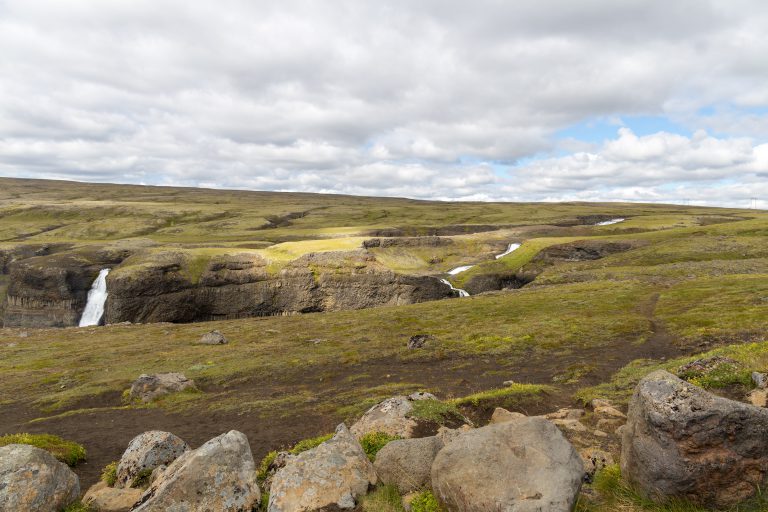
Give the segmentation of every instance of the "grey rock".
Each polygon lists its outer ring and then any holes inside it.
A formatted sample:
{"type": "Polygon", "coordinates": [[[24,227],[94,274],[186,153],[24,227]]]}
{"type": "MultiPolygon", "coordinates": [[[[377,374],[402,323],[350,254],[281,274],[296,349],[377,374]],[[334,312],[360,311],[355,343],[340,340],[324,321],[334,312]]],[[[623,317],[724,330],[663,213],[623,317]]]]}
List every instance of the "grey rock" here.
{"type": "Polygon", "coordinates": [[[524,414],[516,412],[512,412],[500,407],[496,407],[490,419],[489,424],[495,424],[518,420],[527,417],[524,414]]]}
{"type": "Polygon", "coordinates": [[[548,420],[532,417],[475,429],[458,437],[439,452],[431,468],[431,481],[434,494],[448,512],[570,512],[574,507],[584,475],[584,469],[580,456],[557,428],[548,420]]]}
{"type": "Polygon", "coordinates": [[[219,330],[214,330],[205,334],[200,338],[199,342],[200,344],[217,345],[221,345],[229,343],[227,339],[219,330]]]}
{"type": "Polygon", "coordinates": [[[623,475],[648,497],[655,499],[682,497],[704,506],[726,507],[742,501],[753,495],[758,487],[765,487],[768,483],[768,443],[765,436],[768,431],[768,410],[715,396],[661,369],[645,377],[638,385],[629,406],[628,420],[622,431],[621,467],[623,475]]]}
{"type": "Polygon", "coordinates": [[[131,400],[139,400],[143,402],[149,402],[161,396],[182,391],[186,389],[195,389],[195,384],[193,380],[186,378],[182,373],[162,373],[153,375],[144,374],[140,375],[138,379],[132,383],[129,395],[131,400]]]}
{"type": "Polygon", "coordinates": [[[436,340],[435,336],[424,334],[418,334],[410,337],[410,338],[407,344],[407,348],[413,350],[422,348],[428,345],[434,344],[436,340]]]}
{"type": "Polygon", "coordinates": [[[435,396],[428,393],[414,393],[408,397],[402,396],[397,396],[387,399],[372,407],[355,423],[351,426],[350,431],[359,438],[370,432],[382,432],[392,436],[397,436],[403,438],[412,438],[418,425],[416,420],[407,416],[413,409],[413,402],[420,400],[435,400],[435,396]]]}
{"type": "Polygon", "coordinates": [[[90,511],[97,512],[129,512],[134,505],[138,502],[144,492],[140,489],[124,489],[109,487],[106,483],[102,481],[90,487],[81,501],[88,506],[90,511]]]}
{"type": "Polygon", "coordinates": [[[150,472],[159,466],[168,465],[185,452],[189,450],[187,443],[171,433],[159,431],[149,431],[138,435],[131,441],[122,456],[117,467],[115,487],[120,488],[131,487],[134,480],[143,473],[150,472]]]}
{"type": "Polygon", "coordinates": [[[249,512],[260,503],[260,494],[256,477],[256,469],[249,444],[245,435],[237,431],[231,431],[210,440],[197,449],[186,452],[171,463],[159,475],[143,495],[138,505],[133,508],[133,512],[200,512],[205,511],[228,512],[249,512]]]}
{"type": "Polygon", "coordinates": [[[374,468],[356,438],[342,423],[337,427],[335,435],[329,440],[314,448],[301,453],[287,462],[273,477],[269,495],[269,512],[306,512],[330,509],[351,509],[355,507],[356,500],[367,493],[369,487],[376,484],[377,478],[374,468]]]}
{"type": "Polygon", "coordinates": [[[69,467],[55,459],[49,452],[28,445],[12,444],[0,448],[0,511],[48,512],[61,510],[76,500],[80,492],[79,479],[69,467]]]}
{"type": "Polygon", "coordinates": [[[444,445],[442,440],[435,436],[422,438],[396,440],[388,443],[377,453],[374,465],[378,476],[382,483],[396,486],[401,495],[416,491],[429,485],[430,481],[430,472],[432,464],[438,452],[444,445]]]}
{"type": "Polygon", "coordinates": [[[768,388],[768,374],[760,372],[752,372],[751,376],[752,380],[756,387],[763,389],[768,388]]]}

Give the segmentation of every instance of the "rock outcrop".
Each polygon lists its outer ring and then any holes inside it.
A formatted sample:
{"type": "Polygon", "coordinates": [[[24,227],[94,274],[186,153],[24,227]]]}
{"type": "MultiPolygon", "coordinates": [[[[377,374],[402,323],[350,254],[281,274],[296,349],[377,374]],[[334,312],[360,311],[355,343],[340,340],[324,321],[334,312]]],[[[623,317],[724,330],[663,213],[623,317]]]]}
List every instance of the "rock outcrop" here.
{"type": "Polygon", "coordinates": [[[129,392],[129,398],[132,400],[138,400],[144,402],[149,402],[161,396],[189,389],[195,389],[195,384],[193,380],[186,378],[182,373],[163,373],[159,374],[142,374],[133,382],[129,392]]]}
{"type": "Polygon", "coordinates": [[[351,432],[359,438],[370,432],[381,432],[393,436],[404,438],[412,438],[419,423],[408,415],[413,409],[413,402],[420,400],[436,400],[435,396],[428,393],[415,393],[409,396],[397,396],[387,399],[372,407],[350,428],[351,432]]]}
{"type": "Polygon", "coordinates": [[[200,344],[215,345],[221,345],[229,343],[227,339],[219,330],[214,330],[205,334],[200,338],[199,342],[200,344]]]}
{"type": "Polygon", "coordinates": [[[494,512],[499,511],[522,512],[570,512],[574,507],[584,474],[583,464],[577,452],[552,423],[542,418],[525,418],[472,430],[459,436],[438,453],[431,468],[431,481],[434,494],[448,512],[494,512]]]}
{"type": "Polygon", "coordinates": [[[115,486],[119,488],[131,487],[134,481],[141,476],[145,476],[157,467],[169,464],[190,449],[186,442],[171,433],[159,431],[147,431],[133,438],[118,463],[115,486]]]}
{"type": "Polygon", "coordinates": [[[359,498],[367,493],[368,489],[377,482],[376,472],[359,443],[344,424],[337,427],[334,437],[310,450],[306,451],[291,459],[273,477],[269,495],[269,512],[304,512],[339,509],[354,509],[359,498]]]}
{"type": "Polygon", "coordinates": [[[377,453],[374,465],[377,474],[382,483],[396,486],[400,494],[407,494],[429,486],[430,480],[430,472],[433,461],[444,445],[442,440],[436,436],[422,438],[397,440],[389,442],[377,453]]]}
{"type": "Polygon", "coordinates": [[[89,511],[98,512],[129,512],[132,508],[140,499],[143,493],[143,489],[109,487],[105,482],[99,482],[89,488],[81,501],[89,507],[89,511]]]}
{"type": "Polygon", "coordinates": [[[245,435],[237,431],[230,431],[207,442],[197,449],[183,454],[161,472],[142,496],[138,505],[134,507],[133,512],[194,512],[207,510],[221,512],[249,512],[260,503],[260,493],[257,482],[255,465],[248,441],[245,435]]]}
{"type": "Polygon", "coordinates": [[[0,448],[0,511],[48,512],[61,510],[76,500],[80,492],[79,480],[69,467],[55,459],[49,452],[28,445],[12,444],[0,448]]]}
{"type": "Polygon", "coordinates": [[[629,406],[627,425],[623,429],[621,464],[623,475],[649,497],[655,499],[682,497],[705,506],[726,507],[747,499],[755,493],[756,489],[768,485],[768,410],[715,396],[665,371],[657,371],[645,377],[638,385],[629,406]]]}
{"type": "Polygon", "coordinates": [[[221,256],[210,261],[199,276],[191,276],[188,270],[189,258],[181,253],[164,253],[146,264],[116,268],[108,278],[109,295],[105,313],[107,323],[132,322],[186,322],[367,308],[375,306],[407,304],[451,297],[453,293],[435,278],[397,274],[385,268],[367,251],[314,253],[305,255],[287,265],[276,276],[268,273],[266,260],[255,254],[221,256]]]}

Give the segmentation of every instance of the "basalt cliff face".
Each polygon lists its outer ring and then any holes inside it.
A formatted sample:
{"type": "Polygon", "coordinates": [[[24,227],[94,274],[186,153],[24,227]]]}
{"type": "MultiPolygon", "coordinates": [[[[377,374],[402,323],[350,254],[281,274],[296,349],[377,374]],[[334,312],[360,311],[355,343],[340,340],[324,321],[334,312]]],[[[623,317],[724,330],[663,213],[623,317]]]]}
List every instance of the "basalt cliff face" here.
{"type": "Polygon", "coordinates": [[[213,259],[196,280],[183,272],[184,264],[181,255],[173,256],[163,265],[145,267],[137,271],[123,272],[119,269],[108,277],[109,296],[106,308],[107,323],[130,322],[182,322],[355,309],[384,305],[407,304],[450,297],[453,292],[433,278],[399,275],[383,267],[366,251],[308,254],[290,263],[275,275],[268,273],[267,262],[257,255],[249,254],[227,256],[213,259]]]}
{"type": "Polygon", "coordinates": [[[330,252],[309,254],[289,263],[280,270],[270,271],[267,261],[253,253],[218,256],[197,264],[182,252],[163,252],[150,257],[126,259],[127,254],[86,258],[73,254],[25,258],[9,265],[9,283],[3,321],[5,327],[59,327],[76,325],[85,306],[88,291],[100,269],[109,266],[113,268],[107,279],[108,297],[105,310],[105,323],[187,322],[366,308],[375,306],[407,304],[451,297],[454,293],[435,278],[397,274],[382,266],[365,250],[346,252],[330,252]]]}
{"type": "Polygon", "coordinates": [[[128,255],[119,251],[61,252],[66,250],[66,246],[50,246],[28,247],[5,251],[2,256],[3,262],[3,273],[7,275],[8,286],[3,307],[3,326],[8,327],[62,327],[76,325],[86,304],[88,290],[99,271],[103,267],[117,264],[128,255]]]}

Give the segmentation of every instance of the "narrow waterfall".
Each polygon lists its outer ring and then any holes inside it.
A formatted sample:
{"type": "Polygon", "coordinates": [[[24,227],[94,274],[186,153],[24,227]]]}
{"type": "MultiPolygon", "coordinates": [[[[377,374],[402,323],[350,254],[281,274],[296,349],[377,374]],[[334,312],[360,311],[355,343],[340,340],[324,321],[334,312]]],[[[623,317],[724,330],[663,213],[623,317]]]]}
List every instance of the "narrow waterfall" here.
{"type": "Polygon", "coordinates": [[[97,277],[88,293],[87,303],[79,323],[80,327],[100,325],[99,323],[104,313],[105,305],[108,294],[107,291],[106,278],[111,269],[102,269],[97,277]]]}
{"type": "Polygon", "coordinates": [[[510,243],[506,251],[500,254],[495,256],[496,259],[499,259],[509,254],[518,249],[521,245],[520,243],[510,243]]]}
{"type": "Polygon", "coordinates": [[[466,265],[464,266],[457,267],[453,269],[452,269],[447,272],[450,275],[456,275],[460,273],[468,270],[472,268],[474,265],[466,265]]]}
{"type": "Polygon", "coordinates": [[[462,289],[455,288],[448,280],[444,279],[440,279],[441,283],[448,285],[451,289],[452,290],[456,291],[459,293],[459,297],[469,297],[469,293],[462,289]]]}
{"type": "Polygon", "coordinates": [[[595,226],[605,226],[615,224],[622,222],[626,220],[625,218],[614,218],[616,219],[612,219],[596,223],[595,226]]]}

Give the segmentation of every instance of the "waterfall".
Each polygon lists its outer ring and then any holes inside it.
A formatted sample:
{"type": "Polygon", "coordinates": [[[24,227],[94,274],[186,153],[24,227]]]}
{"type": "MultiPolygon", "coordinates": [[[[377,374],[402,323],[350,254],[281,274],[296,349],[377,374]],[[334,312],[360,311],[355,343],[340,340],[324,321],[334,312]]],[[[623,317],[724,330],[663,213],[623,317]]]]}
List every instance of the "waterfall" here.
{"type": "Polygon", "coordinates": [[[516,243],[510,243],[506,251],[500,254],[495,256],[496,259],[499,259],[505,256],[518,249],[521,245],[522,244],[516,243]]]}
{"type": "Polygon", "coordinates": [[[614,218],[616,219],[612,219],[596,223],[595,226],[605,226],[619,223],[625,221],[625,219],[623,218],[614,218]]]}
{"type": "Polygon", "coordinates": [[[444,279],[440,279],[440,282],[447,285],[451,288],[451,290],[457,291],[459,293],[459,297],[470,297],[469,293],[462,289],[455,288],[448,280],[444,279]]]}
{"type": "Polygon", "coordinates": [[[111,269],[102,269],[97,277],[88,293],[87,303],[79,323],[79,327],[92,326],[98,325],[104,313],[105,303],[108,295],[107,291],[106,278],[111,269]]]}
{"type": "Polygon", "coordinates": [[[468,270],[474,266],[475,265],[466,265],[464,266],[460,266],[446,272],[450,275],[456,275],[460,273],[468,270]]]}

